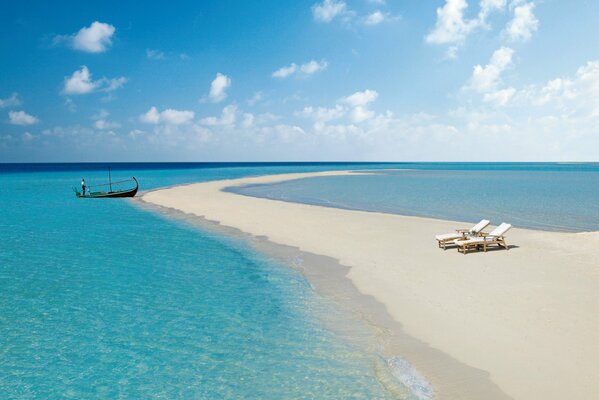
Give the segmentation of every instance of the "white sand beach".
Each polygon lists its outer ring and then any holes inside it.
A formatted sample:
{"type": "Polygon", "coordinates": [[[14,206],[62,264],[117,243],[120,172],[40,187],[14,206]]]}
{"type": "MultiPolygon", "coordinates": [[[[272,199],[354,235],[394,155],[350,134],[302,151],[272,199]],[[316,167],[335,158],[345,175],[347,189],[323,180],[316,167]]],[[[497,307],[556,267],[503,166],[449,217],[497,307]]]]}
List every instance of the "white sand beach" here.
{"type": "Polygon", "coordinates": [[[407,333],[465,364],[488,372],[491,378],[507,395],[517,399],[599,399],[599,250],[599,232],[583,233],[548,232],[514,228],[506,236],[511,249],[461,254],[454,249],[440,250],[433,235],[467,227],[473,224],[371,212],[354,211],[255,198],[221,191],[231,186],[282,181],[316,176],[349,174],[353,172],[342,171],[266,176],[199,183],[152,191],[143,195],[143,201],[202,217],[253,235],[266,236],[271,242],[297,247],[304,251],[334,258],[350,268],[348,277],[360,292],[370,295],[383,304],[390,315],[401,324],[407,333]]]}

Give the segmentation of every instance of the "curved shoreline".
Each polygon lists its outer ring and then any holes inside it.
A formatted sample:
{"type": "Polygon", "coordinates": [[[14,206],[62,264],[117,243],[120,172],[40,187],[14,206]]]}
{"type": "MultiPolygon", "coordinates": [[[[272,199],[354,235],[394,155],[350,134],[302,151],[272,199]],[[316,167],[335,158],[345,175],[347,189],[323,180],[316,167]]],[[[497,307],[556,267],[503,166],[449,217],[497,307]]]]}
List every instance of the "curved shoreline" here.
{"type": "MultiPolygon", "coordinates": [[[[599,307],[598,232],[577,234],[513,229],[508,236],[509,242],[519,246],[511,250],[464,255],[437,249],[433,239],[433,234],[450,231],[463,225],[455,222],[362,211],[354,211],[251,197],[223,191],[226,187],[257,183],[268,183],[318,176],[351,174],[350,170],[329,172],[275,175],[198,183],[147,192],[141,196],[144,202],[204,218],[257,237],[267,237],[269,242],[298,249],[303,252],[328,257],[347,267],[344,273],[361,294],[370,296],[384,307],[397,325],[394,329],[402,329],[411,337],[478,370],[482,382],[480,370],[489,372],[492,381],[513,398],[592,398],[599,394],[595,361],[599,354],[599,348],[594,339],[599,323],[596,311],[599,307]]],[[[410,360],[439,388],[447,379],[415,354],[410,360]]],[[[477,398],[453,396],[446,390],[444,398],[477,398]]],[[[475,385],[469,378],[463,385],[475,385]]]]}

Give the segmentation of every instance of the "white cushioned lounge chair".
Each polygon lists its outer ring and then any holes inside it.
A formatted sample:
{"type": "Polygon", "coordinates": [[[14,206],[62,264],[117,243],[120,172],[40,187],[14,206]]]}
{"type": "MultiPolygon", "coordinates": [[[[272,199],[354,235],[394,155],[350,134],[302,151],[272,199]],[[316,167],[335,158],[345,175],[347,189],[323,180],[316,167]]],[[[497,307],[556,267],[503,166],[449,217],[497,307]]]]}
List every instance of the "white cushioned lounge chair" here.
{"type": "Polygon", "coordinates": [[[482,248],[486,252],[488,247],[492,245],[496,245],[499,247],[504,247],[507,251],[509,248],[505,240],[505,234],[512,226],[511,224],[503,223],[488,234],[483,234],[480,236],[468,239],[455,240],[454,242],[457,246],[458,251],[466,254],[468,250],[473,248],[477,249],[482,248]]]}
{"type": "Polygon", "coordinates": [[[484,219],[469,229],[458,229],[452,233],[443,234],[435,236],[439,247],[445,249],[447,244],[453,244],[457,240],[463,239],[467,239],[467,235],[470,236],[476,236],[480,234],[484,228],[490,224],[489,220],[484,219]]]}

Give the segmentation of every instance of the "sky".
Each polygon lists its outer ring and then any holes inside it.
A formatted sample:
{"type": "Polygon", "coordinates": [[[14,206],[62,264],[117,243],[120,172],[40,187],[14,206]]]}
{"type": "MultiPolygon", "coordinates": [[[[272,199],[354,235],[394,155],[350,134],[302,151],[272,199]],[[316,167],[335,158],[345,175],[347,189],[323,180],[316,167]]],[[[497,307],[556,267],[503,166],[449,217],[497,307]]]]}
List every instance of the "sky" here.
{"type": "Polygon", "coordinates": [[[599,23],[599,2],[586,0],[344,0],[115,2],[3,1],[0,22],[0,162],[241,161],[599,161],[599,23]]]}

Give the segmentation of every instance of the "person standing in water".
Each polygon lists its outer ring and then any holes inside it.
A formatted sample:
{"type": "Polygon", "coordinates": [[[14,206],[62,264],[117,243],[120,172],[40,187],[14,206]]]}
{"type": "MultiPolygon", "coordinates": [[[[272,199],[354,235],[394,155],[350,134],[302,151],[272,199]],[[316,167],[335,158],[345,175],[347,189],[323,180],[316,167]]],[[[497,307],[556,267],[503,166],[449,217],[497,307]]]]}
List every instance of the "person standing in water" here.
{"type": "Polygon", "coordinates": [[[84,178],[82,178],[81,185],[82,191],[82,195],[85,195],[86,187],[84,178]]]}

